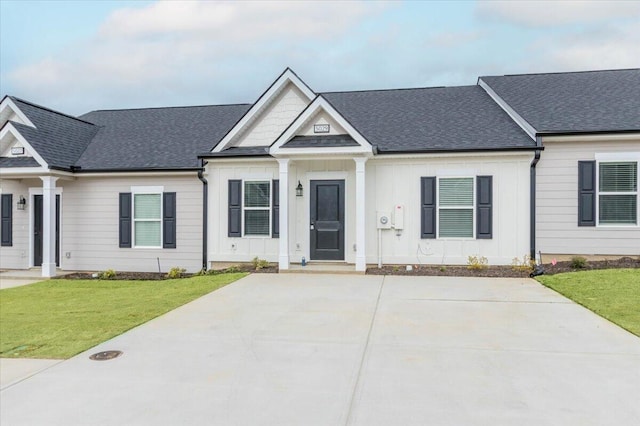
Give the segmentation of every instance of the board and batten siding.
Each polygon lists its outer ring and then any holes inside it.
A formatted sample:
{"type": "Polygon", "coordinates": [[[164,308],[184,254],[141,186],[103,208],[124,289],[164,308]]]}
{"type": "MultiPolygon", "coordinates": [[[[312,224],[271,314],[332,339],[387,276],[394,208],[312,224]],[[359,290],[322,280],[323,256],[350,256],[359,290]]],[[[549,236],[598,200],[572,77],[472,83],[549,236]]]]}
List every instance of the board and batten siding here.
{"type": "MultiPolygon", "coordinates": [[[[12,246],[0,246],[0,269],[27,269],[29,266],[29,212],[28,208],[22,211],[17,210],[17,201],[21,195],[28,199],[29,189],[28,180],[0,179],[0,194],[13,194],[12,207],[12,246]]],[[[41,186],[41,180],[38,181],[41,186]]]]}
{"type": "Polygon", "coordinates": [[[515,256],[521,258],[529,252],[529,173],[532,153],[521,154],[487,154],[438,156],[401,159],[378,157],[367,162],[366,223],[367,263],[377,263],[377,244],[376,211],[393,213],[396,203],[404,206],[404,228],[398,236],[394,229],[382,231],[382,262],[389,264],[466,264],[469,256],[485,256],[490,265],[510,264],[515,256]],[[420,178],[424,176],[449,177],[469,177],[483,175],[493,176],[493,234],[491,239],[457,239],[451,238],[421,239],[421,217],[420,178]]]}
{"type": "MultiPolygon", "coordinates": [[[[382,231],[383,263],[392,264],[466,264],[469,255],[486,256],[490,264],[510,264],[515,256],[522,258],[529,250],[529,169],[533,154],[458,155],[405,158],[377,157],[366,162],[366,261],[370,264],[377,263],[378,233],[376,223],[376,211],[392,212],[397,203],[405,206],[404,228],[398,236],[394,230],[382,231]],[[422,239],[420,232],[420,178],[424,176],[474,176],[493,175],[493,239],[422,239]]],[[[210,161],[206,167],[209,186],[209,260],[215,262],[245,262],[257,257],[273,262],[278,260],[279,239],[269,237],[228,237],[228,180],[233,179],[279,179],[278,163],[274,160],[244,160],[237,161],[210,161]]],[[[299,263],[304,255],[309,261],[309,181],[317,179],[345,179],[345,262],[355,263],[355,199],[355,162],[351,160],[299,160],[291,159],[289,171],[289,254],[291,263],[299,263]],[[296,197],[294,190],[299,180],[303,185],[304,197],[296,197]]]]}
{"type": "Polygon", "coordinates": [[[591,137],[580,140],[576,138],[556,139],[543,138],[544,151],[537,166],[536,213],[536,247],[544,254],[586,255],[640,255],[640,226],[612,226],[578,227],[578,161],[592,161],[596,159],[596,154],[634,152],[640,152],[640,136],[634,139],[628,140],[603,139],[599,141],[591,137]]]}
{"type": "Polygon", "coordinates": [[[183,267],[189,272],[196,272],[202,268],[202,185],[195,173],[191,176],[172,176],[168,173],[161,177],[90,177],[82,176],[73,181],[58,181],[64,189],[63,196],[61,267],[66,270],[81,270],[100,271],[111,268],[117,271],[158,272],[158,258],[161,271],[166,272],[173,267],[183,267]],[[177,220],[177,249],[150,248],[119,248],[119,192],[131,192],[131,186],[164,186],[164,192],[176,192],[177,202],[176,212],[177,220]]]}

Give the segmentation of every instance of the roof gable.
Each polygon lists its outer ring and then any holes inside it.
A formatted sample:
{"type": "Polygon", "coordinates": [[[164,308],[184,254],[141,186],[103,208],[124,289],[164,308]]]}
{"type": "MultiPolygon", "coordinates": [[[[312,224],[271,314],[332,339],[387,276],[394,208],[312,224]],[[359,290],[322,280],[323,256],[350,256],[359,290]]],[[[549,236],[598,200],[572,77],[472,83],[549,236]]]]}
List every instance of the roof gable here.
{"type": "Polygon", "coordinates": [[[308,104],[316,95],[291,69],[287,68],[258,99],[246,113],[229,131],[215,147],[212,152],[219,152],[231,147],[244,147],[270,145],[273,141],[286,127],[308,104]]]}
{"type": "Polygon", "coordinates": [[[527,122],[538,133],[579,133],[640,130],[640,69],[562,73],[513,75],[481,77],[478,84],[485,84],[505,103],[527,122]]]}
{"type": "Polygon", "coordinates": [[[366,138],[327,101],[323,96],[317,96],[277,139],[269,150],[270,154],[274,156],[283,155],[302,154],[373,154],[373,148],[366,138]],[[316,133],[309,134],[308,131],[318,124],[324,125],[328,122],[333,122],[342,133],[338,134],[343,138],[336,138],[337,134],[330,134],[330,127],[327,133],[316,133]]]}
{"type": "Polygon", "coordinates": [[[0,103],[0,129],[9,121],[18,122],[18,123],[32,127],[36,127],[29,119],[20,109],[12,97],[6,95],[0,103]]]}

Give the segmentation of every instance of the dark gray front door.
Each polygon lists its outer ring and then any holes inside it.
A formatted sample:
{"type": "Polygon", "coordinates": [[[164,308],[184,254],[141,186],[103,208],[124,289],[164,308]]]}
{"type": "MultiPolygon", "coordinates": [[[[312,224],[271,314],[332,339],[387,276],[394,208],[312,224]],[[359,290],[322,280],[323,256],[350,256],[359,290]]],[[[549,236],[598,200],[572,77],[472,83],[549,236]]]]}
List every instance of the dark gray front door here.
{"type": "Polygon", "coordinates": [[[345,204],[344,187],[344,180],[311,180],[310,185],[310,256],[310,260],[344,260],[344,208],[345,204]]]}
{"type": "MultiPolygon", "coordinates": [[[[34,233],[33,237],[34,239],[34,266],[41,266],[43,261],[43,195],[34,195],[34,225],[33,229],[34,233]]],[[[56,216],[55,231],[56,245],[55,243],[56,250],[55,257],[56,265],[59,266],[59,239],[60,217],[60,195],[56,195],[56,216]]]]}

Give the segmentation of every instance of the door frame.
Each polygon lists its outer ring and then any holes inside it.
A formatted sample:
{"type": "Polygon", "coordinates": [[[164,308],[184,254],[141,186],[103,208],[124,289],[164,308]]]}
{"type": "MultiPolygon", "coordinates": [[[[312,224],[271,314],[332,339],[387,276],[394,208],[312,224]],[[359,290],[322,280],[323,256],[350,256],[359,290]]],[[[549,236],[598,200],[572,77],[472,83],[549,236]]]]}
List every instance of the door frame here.
{"type": "Polygon", "coordinates": [[[305,178],[305,188],[309,195],[304,197],[304,209],[305,218],[303,223],[305,223],[305,236],[306,240],[305,251],[306,260],[311,260],[311,240],[310,236],[311,210],[311,180],[344,180],[344,260],[314,260],[314,262],[345,262],[346,264],[350,253],[347,249],[350,236],[349,218],[349,172],[345,171],[326,171],[324,172],[307,172],[305,178]]]}
{"type": "MultiPolygon", "coordinates": [[[[29,260],[28,262],[29,268],[35,267],[34,262],[35,247],[34,230],[35,225],[34,222],[34,217],[35,213],[34,208],[34,195],[43,195],[43,189],[40,187],[29,187],[29,194],[28,206],[29,216],[29,260]]],[[[62,269],[64,256],[62,252],[63,234],[63,187],[56,187],[54,191],[54,195],[59,195],[60,199],[59,214],[58,218],[59,222],[58,248],[59,254],[59,263],[58,267],[62,269]]]]}

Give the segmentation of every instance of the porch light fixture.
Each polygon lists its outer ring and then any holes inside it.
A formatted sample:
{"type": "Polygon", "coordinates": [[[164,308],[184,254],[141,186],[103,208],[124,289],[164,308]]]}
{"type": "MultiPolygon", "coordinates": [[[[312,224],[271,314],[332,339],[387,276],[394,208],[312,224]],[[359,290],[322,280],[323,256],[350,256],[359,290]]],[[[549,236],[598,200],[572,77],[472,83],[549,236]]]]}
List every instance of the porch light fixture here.
{"type": "Polygon", "coordinates": [[[26,204],[26,200],[22,195],[19,198],[18,202],[17,200],[17,209],[20,210],[25,210],[26,204]]]}
{"type": "Polygon", "coordinates": [[[296,196],[298,197],[302,197],[303,195],[303,187],[300,182],[299,180],[296,189],[296,196]]]}

